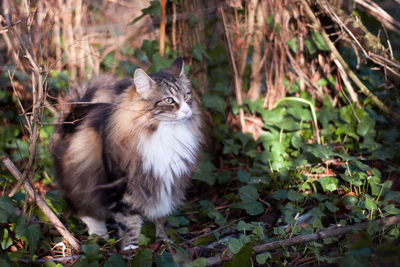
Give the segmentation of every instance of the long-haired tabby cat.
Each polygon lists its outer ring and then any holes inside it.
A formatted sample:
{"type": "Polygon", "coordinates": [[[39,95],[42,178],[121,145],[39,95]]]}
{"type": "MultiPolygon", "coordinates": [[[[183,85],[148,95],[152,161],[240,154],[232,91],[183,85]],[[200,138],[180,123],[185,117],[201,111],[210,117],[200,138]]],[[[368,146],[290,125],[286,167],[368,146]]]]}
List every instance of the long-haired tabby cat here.
{"type": "Polygon", "coordinates": [[[163,217],[169,214],[181,204],[191,175],[196,166],[203,137],[201,130],[201,118],[199,108],[191,92],[190,83],[184,73],[183,60],[179,57],[168,69],[148,76],[142,69],[136,69],[133,79],[118,80],[110,76],[100,76],[91,80],[85,85],[71,90],[59,120],[53,140],[53,152],[56,169],[56,176],[59,182],[61,191],[73,210],[88,227],[88,233],[107,236],[105,220],[111,216],[118,224],[118,233],[122,240],[122,249],[135,249],[138,244],[138,238],[143,220],[149,220],[155,223],[157,237],[166,238],[163,226],[163,217]]]}

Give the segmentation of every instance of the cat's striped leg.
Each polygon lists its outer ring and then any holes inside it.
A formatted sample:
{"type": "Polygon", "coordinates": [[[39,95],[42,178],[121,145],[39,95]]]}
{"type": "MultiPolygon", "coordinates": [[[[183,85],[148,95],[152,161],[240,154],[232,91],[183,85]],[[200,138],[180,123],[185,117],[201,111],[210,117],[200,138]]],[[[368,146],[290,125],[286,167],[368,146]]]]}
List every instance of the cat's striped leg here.
{"type": "Polygon", "coordinates": [[[132,250],[138,248],[139,240],[139,235],[141,231],[141,227],[143,222],[143,220],[141,216],[137,214],[124,214],[120,212],[113,214],[113,216],[118,226],[118,230],[120,238],[122,238],[121,245],[121,250],[132,250]]]}
{"type": "Polygon", "coordinates": [[[154,220],[154,221],[156,233],[156,237],[161,240],[170,242],[170,240],[167,235],[165,231],[165,222],[166,222],[165,218],[161,218],[154,220]]]}
{"type": "Polygon", "coordinates": [[[102,237],[102,238],[107,239],[109,238],[109,235],[107,234],[107,230],[106,226],[105,221],[99,220],[92,217],[87,216],[83,216],[79,218],[87,225],[89,235],[95,234],[102,237]]]}

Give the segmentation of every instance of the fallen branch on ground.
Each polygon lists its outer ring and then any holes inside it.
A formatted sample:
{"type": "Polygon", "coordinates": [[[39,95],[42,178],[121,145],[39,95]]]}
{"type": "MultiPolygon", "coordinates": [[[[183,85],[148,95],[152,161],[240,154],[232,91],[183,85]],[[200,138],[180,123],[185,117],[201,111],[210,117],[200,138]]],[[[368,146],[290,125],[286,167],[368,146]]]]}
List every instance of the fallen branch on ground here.
{"type": "MultiPolygon", "coordinates": [[[[49,207],[39,194],[33,189],[29,181],[25,179],[22,184],[24,188],[27,192],[29,197],[34,200],[37,205],[61,235],[71,246],[75,251],[80,252],[80,245],[78,240],[74,237],[72,235],[49,207]]],[[[18,181],[22,181],[22,175],[21,173],[12,162],[12,161],[5,156],[2,156],[1,160],[6,167],[10,172],[18,181]]]]}
{"type": "MultiPolygon", "coordinates": [[[[338,237],[353,231],[357,231],[365,229],[370,222],[359,223],[359,224],[344,226],[334,226],[326,230],[311,234],[306,235],[302,235],[291,238],[286,239],[268,243],[253,247],[253,251],[257,254],[267,251],[282,247],[285,247],[308,242],[315,241],[320,239],[324,239],[332,237],[338,237]]],[[[375,221],[381,228],[388,227],[400,223],[400,215],[396,215],[375,221]]],[[[231,259],[233,255],[229,252],[223,255],[219,255],[212,257],[206,259],[208,266],[212,266],[231,259]]]]}

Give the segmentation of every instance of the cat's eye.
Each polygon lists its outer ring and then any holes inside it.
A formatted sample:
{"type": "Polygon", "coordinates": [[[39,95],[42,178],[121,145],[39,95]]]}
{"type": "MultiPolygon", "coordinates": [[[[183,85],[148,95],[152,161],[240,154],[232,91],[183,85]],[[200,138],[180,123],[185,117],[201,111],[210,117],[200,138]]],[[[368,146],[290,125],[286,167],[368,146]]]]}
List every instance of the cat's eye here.
{"type": "Polygon", "coordinates": [[[168,104],[172,104],[175,103],[174,99],[172,97],[168,97],[164,99],[164,102],[168,104]]]}
{"type": "Polygon", "coordinates": [[[191,92],[189,92],[185,94],[184,99],[186,101],[188,101],[191,97],[191,92]]]}

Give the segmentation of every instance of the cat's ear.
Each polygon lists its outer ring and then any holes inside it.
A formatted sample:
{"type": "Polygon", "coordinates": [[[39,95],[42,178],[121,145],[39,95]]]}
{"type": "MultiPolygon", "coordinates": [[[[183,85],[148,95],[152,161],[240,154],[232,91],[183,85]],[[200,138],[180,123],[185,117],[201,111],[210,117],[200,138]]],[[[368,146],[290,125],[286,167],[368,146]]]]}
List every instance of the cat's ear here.
{"type": "Polygon", "coordinates": [[[136,90],[141,96],[146,97],[148,96],[151,90],[152,86],[155,82],[147,75],[145,71],[139,68],[137,68],[134,73],[134,85],[135,83],[136,90]]]}
{"type": "Polygon", "coordinates": [[[184,62],[182,58],[180,57],[176,59],[171,66],[167,69],[168,71],[176,76],[182,77],[180,76],[184,75],[184,62]]]}

